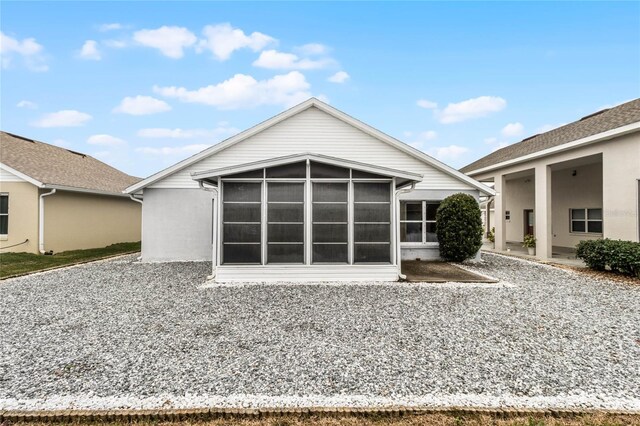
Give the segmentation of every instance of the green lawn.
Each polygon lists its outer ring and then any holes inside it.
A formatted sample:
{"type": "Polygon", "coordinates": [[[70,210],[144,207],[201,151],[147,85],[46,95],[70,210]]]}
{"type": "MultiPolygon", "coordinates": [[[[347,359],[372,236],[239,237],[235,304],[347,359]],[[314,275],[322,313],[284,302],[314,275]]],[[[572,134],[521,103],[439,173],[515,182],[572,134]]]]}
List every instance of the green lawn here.
{"type": "Polygon", "coordinates": [[[33,272],[50,268],[85,262],[115,255],[136,252],[140,251],[141,246],[141,242],[128,242],[115,244],[102,248],[69,251],[57,253],[53,255],[41,255],[29,253],[0,253],[0,279],[12,276],[33,272]]]}

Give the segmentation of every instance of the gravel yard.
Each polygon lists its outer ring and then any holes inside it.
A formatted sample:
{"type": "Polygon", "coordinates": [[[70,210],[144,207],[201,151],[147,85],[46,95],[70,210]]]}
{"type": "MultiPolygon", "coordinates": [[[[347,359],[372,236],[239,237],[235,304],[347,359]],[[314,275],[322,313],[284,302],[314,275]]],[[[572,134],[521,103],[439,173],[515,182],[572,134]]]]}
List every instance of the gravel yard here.
{"type": "Polygon", "coordinates": [[[203,287],[210,263],[139,264],[133,256],[0,282],[0,409],[197,407],[201,406],[309,406],[450,405],[540,407],[578,407],[640,410],[640,287],[595,279],[549,266],[484,253],[483,262],[470,269],[501,280],[499,284],[452,285],[426,284],[326,285],[244,285],[203,287]]]}

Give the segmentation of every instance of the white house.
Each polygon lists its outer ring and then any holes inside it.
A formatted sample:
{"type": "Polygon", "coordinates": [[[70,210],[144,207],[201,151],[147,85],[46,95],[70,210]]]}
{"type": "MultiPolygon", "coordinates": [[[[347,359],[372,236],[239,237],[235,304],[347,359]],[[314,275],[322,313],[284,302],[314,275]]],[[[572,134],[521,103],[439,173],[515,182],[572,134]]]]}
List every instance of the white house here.
{"type": "Polygon", "coordinates": [[[495,227],[496,250],[504,250],[508,243],[521,242],[526,234],[535,235],[537,256],[543,259],[551,258],[554,252],[564,252],[573,248],[580,240],[605,238],[640,241],[640,98],[618,106],[600,111],[553,130],[529,137],[518,143],[505,147],[462,168],[464,173],[488,185],[493,185],[497,196],[486,204],[486,208],[495,209],[495,217],[490,213],[487,228],[495,227]]]}
{"type": "Polygon", "coordinates": [[[435,212],[440,201],[451,194],[463,192],[474,196],[493,195],[493,190],[452,168],[316,99],[313,98],[127,188],[125,192],[143,200],[142,261],[212,260],[215,279],[219,281],[328,280],[397,280],[399,275],[401,259],[438,258],[438,245],[435,233],[435,212]]]}

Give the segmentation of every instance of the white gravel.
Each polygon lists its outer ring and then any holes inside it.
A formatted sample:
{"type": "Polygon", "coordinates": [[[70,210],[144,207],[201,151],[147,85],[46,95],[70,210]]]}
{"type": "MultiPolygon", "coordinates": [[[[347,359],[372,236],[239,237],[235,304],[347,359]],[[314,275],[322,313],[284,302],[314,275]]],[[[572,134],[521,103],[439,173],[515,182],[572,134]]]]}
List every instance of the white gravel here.
{"type": "Polygon", "coordinates": [[[467,266],[474,271],[500,279],[502,283],[479,286],[406,284],[344,285],[246,285],[201,287],[210,269],[209,263],[138,264],[135,256],[0,282],[0,409],[93,409],[178,407],[367,406],[446,406],[640,409],[640,288],[586,277],[549,266],[484,253],[484,262],[467,266]]]}

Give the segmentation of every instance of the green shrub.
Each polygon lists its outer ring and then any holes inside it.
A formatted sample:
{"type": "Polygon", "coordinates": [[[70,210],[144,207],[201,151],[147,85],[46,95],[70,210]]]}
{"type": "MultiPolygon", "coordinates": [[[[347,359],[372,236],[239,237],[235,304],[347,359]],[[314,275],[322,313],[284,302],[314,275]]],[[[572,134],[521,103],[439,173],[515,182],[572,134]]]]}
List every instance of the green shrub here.
{"type": "Polygon", "coordinates": [[[581,241],[576,247],[576,254],[578,258],[582,259],[589,268],[596,270],[605,270],[607,267],[613,271],[622,274],[635,276],[640,278],[640,243],[636,242],[617,240],[602,239],[598,240],[589,240],[581,241]]]}
{"type": "Polygon", "coordinates": [[[447,197],[440,205],[436,214],[436,230],[441,258],[451,261],[463,261],[475,256],[482,244],[482,236],[483,232],[480,208],[475,198],[470,195],[459,193],[447,197]]]}

